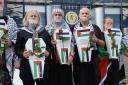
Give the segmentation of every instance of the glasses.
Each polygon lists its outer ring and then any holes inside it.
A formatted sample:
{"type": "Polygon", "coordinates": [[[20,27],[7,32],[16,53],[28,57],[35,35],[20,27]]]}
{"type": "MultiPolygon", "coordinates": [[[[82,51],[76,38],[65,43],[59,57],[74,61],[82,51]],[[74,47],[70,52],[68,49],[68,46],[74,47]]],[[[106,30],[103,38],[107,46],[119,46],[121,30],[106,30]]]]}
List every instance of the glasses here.
{"type": "Polygon", "coordinates": [[[62,16],[62,14],[56,14],[53,16],[62,16]]]}

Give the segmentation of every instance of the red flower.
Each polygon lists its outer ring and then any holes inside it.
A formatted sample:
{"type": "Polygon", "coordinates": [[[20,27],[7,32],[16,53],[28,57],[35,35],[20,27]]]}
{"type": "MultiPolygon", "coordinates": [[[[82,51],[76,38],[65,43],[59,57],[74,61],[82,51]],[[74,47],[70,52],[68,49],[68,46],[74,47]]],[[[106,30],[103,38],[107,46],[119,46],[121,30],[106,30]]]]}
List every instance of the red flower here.
{"type": "Polygon", "coordinates": [[[95,34],[95,31],[91,31],[90,33],[91,35],[95,34]]]}
{"type": "Polygon", "coordinates": [[[82,50],[86,52],[87,48],[82,48],[82,50]]]}
{"type": "Polygon", "coordinates": [[[108,29],[108,32],[111,33],[113,31],[110,29],[108,29]]]}
{"type": "Polygon", "coordinates": [[[37,44],[38,42],[38,38],[34,38],[34,43],[37,44]]]}
{"type": "Polygon", "coordinates": [[[6,28],[3,29],[4,33],[8,33],[9,30],[6,28]]]}
{"type": "Polygon", "coordinates": [[[35,64],[40,65],[41,63],[41,61],[34,61],[35,64]]]}
{"type": "Polygon", "coordinates": [[[77,32],[77,36],[80,37],[81,34],[78,30],[77,32]]]}
{"type": "Polygon", "coordinates": [[[61,29],[60,28],[59,33],[63,33],[63,30],[61,29]]]}
{"type": "Polygon", "coordinates": [[[66,52],[68,49],[69,48],[62,48],[62,51],[66,52]]]}

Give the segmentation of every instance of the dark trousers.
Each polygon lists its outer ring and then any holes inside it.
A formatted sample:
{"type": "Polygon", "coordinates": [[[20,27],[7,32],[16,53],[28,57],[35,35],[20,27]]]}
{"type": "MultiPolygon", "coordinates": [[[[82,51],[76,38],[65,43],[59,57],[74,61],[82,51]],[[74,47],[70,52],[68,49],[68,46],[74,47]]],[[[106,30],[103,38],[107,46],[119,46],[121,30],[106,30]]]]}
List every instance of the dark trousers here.
{"type": "Polygon", "coordinates": [[[45,78],[41,79],[43,78],[34,80],[31,74],[32,73],[22,72],[20,73],[20,77],[24,85],[35,85],[35,81],[36,83],[36,85],[48,85],[48,78],[45,78]]]}
{"type": "Polygon", "coordinates": [[[99,58],[94,58],[94,60],[93,58],[91,62],[78,63],[76,62],[78,61],[74,62],[73,70],[73,73],[75,85],[98,85],[100,80],[100,72],[99,65],[98,61],[99,63],[99,58]]]}
{"type": "Polygon", "coordinates": [[[119,73],[119,64],[118,59],[112,59],[111,62],[112,63],[109,69],[108,70],[107,77],[104,83],[104,85],[119,85],[119,81],[118,80],[119,76],[118,71],[119,73]]]}
{"type": "Polygon", "coordinates": [[[56,64],[52,65],[51,74],[50,78],[51,76],[50,82],[51,84],[49,85],[73,85],[72,79],[73,81],[72,76],[72,70],[71,66],[66,65],[62,65],[58,63],[59,64],[56,64]]]}

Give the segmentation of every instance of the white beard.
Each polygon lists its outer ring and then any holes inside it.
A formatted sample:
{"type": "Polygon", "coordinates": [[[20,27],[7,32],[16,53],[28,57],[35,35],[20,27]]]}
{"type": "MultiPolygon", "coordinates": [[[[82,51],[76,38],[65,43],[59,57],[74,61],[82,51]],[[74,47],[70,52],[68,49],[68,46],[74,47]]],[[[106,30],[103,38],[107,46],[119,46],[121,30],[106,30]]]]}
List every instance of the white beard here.
{"type": "Polygon", "coordinates": [[[55,20],[55,22],[59,23],[63,20],[60,19],[56,19],[58,20],[55,20]]]}
{"type": "Polygon", "coordinates": [[[29,20],[29,27],[35,30],[37,28],[38,24],[37,25],[38,22],[34,20],[29,20]]]}
{"type": "Polygon", "coordinates": [[[87,21],[89,19],[86,17],[80,17],[81,21],[87,21]]]}

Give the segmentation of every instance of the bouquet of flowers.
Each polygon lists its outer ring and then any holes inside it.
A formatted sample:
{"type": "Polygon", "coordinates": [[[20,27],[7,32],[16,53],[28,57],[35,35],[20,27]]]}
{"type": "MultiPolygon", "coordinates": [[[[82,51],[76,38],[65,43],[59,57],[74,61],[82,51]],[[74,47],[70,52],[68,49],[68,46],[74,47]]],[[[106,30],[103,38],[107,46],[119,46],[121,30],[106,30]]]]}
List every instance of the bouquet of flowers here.
{"type": "Polygon", "coordinates": [[[114,33],[113,34],[111,29],[108,29],[108,33],[110,34],[107,34],[111,37],[112,43],[112,48],[116,48],[115,47],[117,48],[117,44],[116,46],[115,41],[116,32],[114,33]]]}
{"type": "Polygon", "coordinates": [[[40,39],[39,39],[35,37],[33,40],[33,52],[31,51],[29,51],[31,55],[34,55],[38,57],[39,58],[43,57],[44,55],[44,54],[41,49],[41,48],[45,48],[46,47],[41,47],[40,44],[40,39]]]}
{"type": "Polygon", "coordinates": [[[110,36],[112,41],[111,45],[112,43],[112,47],[110,47],[114,50],[115,47],[116,49],[116,53],[118,56],[118,46],[116,44],[115,40],[116,32],[113,33],[111,29],[108,29],[108,36],[110,36]]]}
{"type": "Polygon", "coordinates": [[[89,45],[90,43],[89,49],[95,46],[95,44],[92,39],[94,36],[95,38],[95,31],[90,31],[89,42],[90,42],[89,45]]]}
{"type": "Polygon", "coordinates": [[[8,31],[10,31],[6,28],[5,28],[1,31],[3,31],[3,34],[0,40],[0,56],[2,56],[4,48],[7,47],[3,44],[5,43],[4,40],[7,39],[8,35],[8,31]]]}

